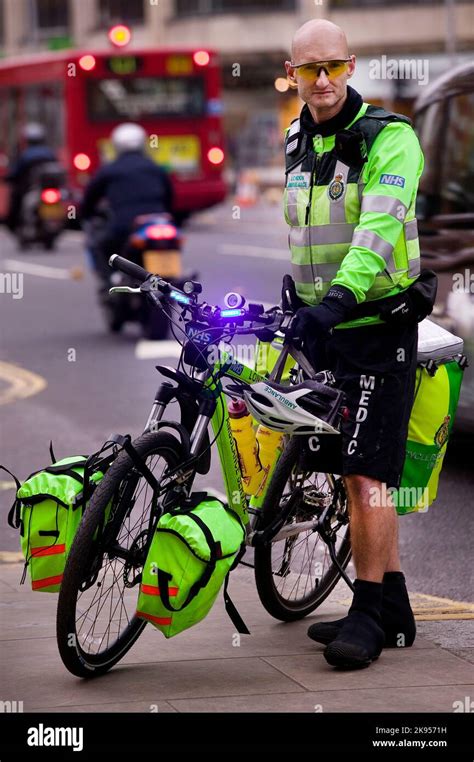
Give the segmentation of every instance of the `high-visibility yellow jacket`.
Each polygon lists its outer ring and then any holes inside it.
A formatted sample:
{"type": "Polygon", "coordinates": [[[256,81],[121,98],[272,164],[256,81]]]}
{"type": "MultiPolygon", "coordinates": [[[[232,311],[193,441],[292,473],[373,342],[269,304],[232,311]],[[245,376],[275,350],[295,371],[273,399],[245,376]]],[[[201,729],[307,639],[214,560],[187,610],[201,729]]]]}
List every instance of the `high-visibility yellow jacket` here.
{"type": "MultiPolygon", "coordinates": [[[[356,116],[344,130],[327,137],[302,134],[299,119],[293,121],[286,134],[286,184],[284,196],[285,218],[290,227],[289,234],[293,277],[298,295],[306,304],[316,305],[323,299],[332,284],[339,284],[351,290],[359,303],[382,299],[405,290],[420,273],[420,256],[415,207],[418,184],[424,162],[419,142],[407,118],[364,103],[356,116]]],[[[381,321],[378,317],[372,316],[341,324],[340,328],[381,321]]]]}

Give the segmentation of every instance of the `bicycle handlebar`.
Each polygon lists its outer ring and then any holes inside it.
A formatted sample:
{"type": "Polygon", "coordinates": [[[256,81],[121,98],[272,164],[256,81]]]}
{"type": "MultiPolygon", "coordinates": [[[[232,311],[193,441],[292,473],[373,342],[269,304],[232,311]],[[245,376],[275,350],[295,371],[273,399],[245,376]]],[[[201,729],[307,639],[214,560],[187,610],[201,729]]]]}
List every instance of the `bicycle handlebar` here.
{"type": "Polygon", "coordinates": [[[198,304],[195,295],[187,294],[161,278],[149,272],[142,267],[121,256],[114,254],[109,258],[109,265],[113,268],[121,271],[133,278],[142,282],[143,290],[154,302],[160,304],[156,291],[170,300],[178,303],[185,310],[190,310],[193,319],[208,324],[213,327],[235,324],[235,334],[251,334],[265,329],[274,333],[282,328],[286,328],[291,318],[290,313],[283,313],[280,309],[275,307],[268,311],[258,314],[257,309],[262,306],[250,304],[248,308],[228,309],[212,306],[206,303],[198,304]],[[237,327],[237,323],[247,322],[251,325],[237,327]]]}
{"type": "Polygon", "coordinates": [[[143,281],[147,280],[151,273],[147,272],[144,268],[139,265],[134,263],[127,259],[116,254],[113,254],[109,260],[109,264],[112,268],[123,272],[133,278],[143,282],[143,281]]]}

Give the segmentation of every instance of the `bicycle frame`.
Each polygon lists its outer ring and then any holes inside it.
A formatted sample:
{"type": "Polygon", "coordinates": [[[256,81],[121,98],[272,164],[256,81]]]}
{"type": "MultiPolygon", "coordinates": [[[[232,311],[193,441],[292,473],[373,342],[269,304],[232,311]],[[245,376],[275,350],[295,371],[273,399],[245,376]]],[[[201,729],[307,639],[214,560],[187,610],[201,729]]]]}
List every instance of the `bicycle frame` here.
{"type": "MultiPolygon", "coordinates": [[[[249,386],[260,381],[266,381],[265,377],[244,364],[234,361],[229,353],[223,351],[211,370],[195,374],[196,380],[202,382],[202,396],[199,401],[212,401],[211,411],[199,413],[190,436],[190,456],[198,455],[210,423],[216,442],[222,475],[224,482],[228,506],[238,514],[247,529],[247,535],[253,527],[254,522],[250,522],[248,508],[259,509],[263,503],[267,487],[282,450],[277,448],[274,462],[270,468],[263,487],[257,496],[247,496],[243,487],[237,449],[230,425],[230,419],[221,380],[224,376],[249,386]]],[[[145,430],[149,430],[159,421],[167,422],[163,418],[167,403],[158,402],[162,386],[160,386],[147,422],[145,430]]]]}

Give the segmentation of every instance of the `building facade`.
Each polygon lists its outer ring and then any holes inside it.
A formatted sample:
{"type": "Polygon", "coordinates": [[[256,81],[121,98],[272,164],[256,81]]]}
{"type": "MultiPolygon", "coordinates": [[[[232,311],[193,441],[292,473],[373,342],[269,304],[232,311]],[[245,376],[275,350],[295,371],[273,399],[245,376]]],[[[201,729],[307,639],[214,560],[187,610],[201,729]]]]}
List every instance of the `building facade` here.
{"type": "Polygon", "coordinates": [[[474,0],[340,0],[0,0],[0,53],[4,56],[26,55],[40,50],[74,48],[93,50],[108,47],[107,29],[119,21],[132,28],[131,48],[181,45],[216,49],[220,52],[224,89],[224,109],[230,153],[234,164],[241,166],[267,165],[277,160],[283,128],[298,111],[301,105],[294,93],[286,88],[284,62],[288,58],[292,35],[299,25],[314,17],[329,18],[347,31],[351,51],[357,55],[359,63],[353,82],[367,100],[410,113],[413,101],[425,85],[454,62],[467,59],[474,49],[474,0]]]}

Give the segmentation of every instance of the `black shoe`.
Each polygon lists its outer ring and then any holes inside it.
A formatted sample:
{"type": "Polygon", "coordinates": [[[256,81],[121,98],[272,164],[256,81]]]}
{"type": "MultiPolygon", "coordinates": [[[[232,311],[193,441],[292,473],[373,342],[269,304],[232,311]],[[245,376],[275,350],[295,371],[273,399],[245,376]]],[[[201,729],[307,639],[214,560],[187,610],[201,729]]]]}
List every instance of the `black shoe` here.
{"type": "Polygon", "coordinates": [[[357,669],[366,667],[378,658],[383,648],[385,640],[383,629],[370,615],[360,611],[353,611],[348,616],[335,639],[326,647],[324,654],[326,661],[332,666],[344,669],[357,669]]]}
{"type": "Polygon", "coordinates": [[[307,632],[308,635],[311,639],[324,645],[328,645],[330,643],[336,638],[345,622],[347,621],[348,616],[338,620],[325,622],[315,623],[310,626],[307,632]]]}
{"type": "MultiPolygon", "coordinates": [[[[413,645],[416,635],[416,624],[410,604],[404,576],[401,572],[389,572],[384,575],[381,617],[382,625],[385,635],[385,648],[409,647],[413,645]]],[[[337,620],[312,624],[308,630],[308,636],[315,641],[327,645],[336,638],[348,617],[337,620]]]]}

